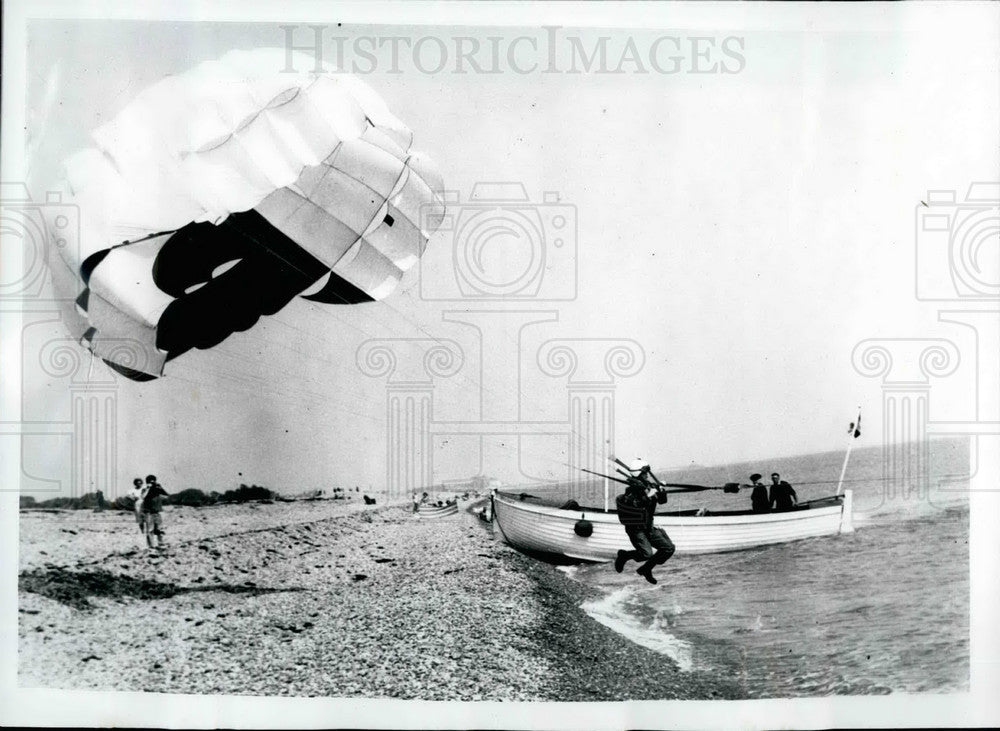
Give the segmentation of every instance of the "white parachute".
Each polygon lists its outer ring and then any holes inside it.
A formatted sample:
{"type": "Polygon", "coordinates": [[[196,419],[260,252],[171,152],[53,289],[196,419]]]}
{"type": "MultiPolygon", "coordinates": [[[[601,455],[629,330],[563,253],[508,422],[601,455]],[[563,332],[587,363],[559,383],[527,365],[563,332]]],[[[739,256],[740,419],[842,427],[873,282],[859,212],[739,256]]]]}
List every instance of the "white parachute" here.
{"type": "MultiPolygon", "coordinates": [[[[66,235],[64,221],[49,221],[52,282],[77,303],[69,324],[84,345],[118,371],[139,381],[161,376],[166,362],[192,348],[211,348],[234,332],[250,329],[262,315],[275,314],[297,295],[328,304],[356,304],[385,298],[420,257],[444,213],[443,180],[429,159],[411,148],[413,134],[363,81],[328,69],[288,74],[285,49],[238,50],[156,83],[138,94],[115,118],[92,133],[94,145],[69,157],[60,186],[64,201],[79,207],[79,230],[66,235]]],[[[314,69],[314,58],[293,56],[293,67],[314,69]]]]}

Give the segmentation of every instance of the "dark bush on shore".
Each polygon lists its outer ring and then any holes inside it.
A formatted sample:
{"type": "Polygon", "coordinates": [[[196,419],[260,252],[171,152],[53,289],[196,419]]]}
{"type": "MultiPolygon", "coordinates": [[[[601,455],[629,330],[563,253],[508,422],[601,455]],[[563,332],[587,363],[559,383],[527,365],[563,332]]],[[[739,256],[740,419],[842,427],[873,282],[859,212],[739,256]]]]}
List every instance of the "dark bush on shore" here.
{"type": "MultiPolygon", "coordinates": [[[[167,504],[193,507],[200,507],[223,503],[242,503],[256,501],[268,503],[277,500],[286,501],[280,495],[262,486],[241,484],[238,489],[220,493],[214,490],[208,493],[196,488],[188,488],[169,495],[166,500],[167,504]]],[[[20,509],[68,509],[79,510],[97,508],[100,502],[96,492],[76,497],[58,497],[40,501],[31,496],[20,496],[19,505],[20,509]]],[[[105,501],[104,508],[110,510],[133,511],[135,506],[135,498],[129,495],[118,497],[112,501],[105,501]]]]}
{"type": "Polygon", "coordinates": [[[249,486],[241,484],[239,488],[235,490],[228,490],[221,496],[221,501],[225,503],[240,503],[254,501],[273,500],[277,495],[265,487],[255,485],[249,486]]]}
{"type": "MultiPolygon", "coordinates": [[[[98,507],[100,501],[96,492],[92,492],[78,497],[57,497],[42,501],[37,501],[33,498],[22,496],[20,507],[25,508],[73,509],[93,509],[98,507]],[[32,501],[25,505],[25,500],[32,501]]],[[[104,507],[110,507],[106,501],[104,507]]]]}
{"type": "Polygon", "coordinates": [[[169,504],[193,507],[199,507],[214,504],[213,495],[218,495],[218,493],[206,494],[201,490],[194,488],[189,488],[170,495],[168,499],[169,504]]]}

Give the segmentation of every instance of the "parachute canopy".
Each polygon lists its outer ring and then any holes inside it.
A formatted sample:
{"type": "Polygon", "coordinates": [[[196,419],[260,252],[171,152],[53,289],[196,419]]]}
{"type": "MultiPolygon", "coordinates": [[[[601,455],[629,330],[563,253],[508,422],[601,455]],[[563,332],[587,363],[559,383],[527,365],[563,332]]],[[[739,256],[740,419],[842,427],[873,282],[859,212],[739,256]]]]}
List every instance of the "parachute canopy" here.
{"type": "MultiPolygon", "coordinates": [[[[297,295],[330,305],[363,303],[385,298],[418,260],[444,212],[443,180],[429,159],[411,149],[412,134],[373,90],[356,78],[331,71],[288,73],[285,49],[234,51],[176,76],[167,77],[139,93],[115,118],[92,133],[94,145],[66,159],[62,202],[78,207],[79,229],[67,231],[64,205],[47,212],[53,284],[77,304],[69,325],[85,346],[120,372],[139,381],[161,376],[166,362],[192,348],[211,348],[233,333],[251,328],[261,316],[277,313],[297,295]]],[[[296,68],[314,68],[314,58],[293,58],[296,68]]]]}

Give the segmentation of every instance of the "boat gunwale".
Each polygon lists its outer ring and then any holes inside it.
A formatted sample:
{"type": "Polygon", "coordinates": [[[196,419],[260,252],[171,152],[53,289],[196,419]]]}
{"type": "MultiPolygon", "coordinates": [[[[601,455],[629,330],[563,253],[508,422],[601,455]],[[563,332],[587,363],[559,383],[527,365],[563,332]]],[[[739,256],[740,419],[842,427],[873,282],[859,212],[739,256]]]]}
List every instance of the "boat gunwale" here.
{"type": "MultiPolygon", "coordinates": [[[[666,519],[673,523],[691,523],[707,525],[720,525],[754,523],[784,522],[806,518],[820,518],[836,512],[842,512],[844,507],[844,495],[836,495],[811,500],[807,503],[788,510],[763,513],[755,513],[751,511],[719,511],[701,515],[660,512],[654,514],[654,522],[661,522],[656,519],[666,519]],[[812,503],[822,503],[830,501],[828,505],[812,505],[812,503]]],[[[501,502],[513,508],[557,519],[574,520],[584,519],[597,522],[619,524],[618,510],[604,510],[597,508],[564,508],[557,506],[530,504],[514,495],[503,493],[498,491],[494,497],[501,502]]]]}

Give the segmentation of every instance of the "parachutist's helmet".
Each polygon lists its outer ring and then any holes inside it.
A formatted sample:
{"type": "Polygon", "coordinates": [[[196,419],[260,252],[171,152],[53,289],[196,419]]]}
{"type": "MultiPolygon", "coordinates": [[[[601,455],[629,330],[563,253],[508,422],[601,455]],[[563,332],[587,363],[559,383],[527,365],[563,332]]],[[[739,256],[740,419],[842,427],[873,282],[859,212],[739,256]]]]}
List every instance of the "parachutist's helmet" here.
{"type": "Polygon", "coordinates": [[[156,482],[156,476],[151,474],[146,476],[146,482],[147,484],[151,484],[156,482]]]}
{"type": "Polygon", "coordinates": [[[135,478],[133,481],[133,485],[137,487],[142,485],[144,483],[143,482],[142,478],[135,478]]]}
{"type": "Polygon", "coordinates": [[[630,471],[637,472],[650,469],[648,462],[638,457],[632,461],[629,467],[630,471]]]}

